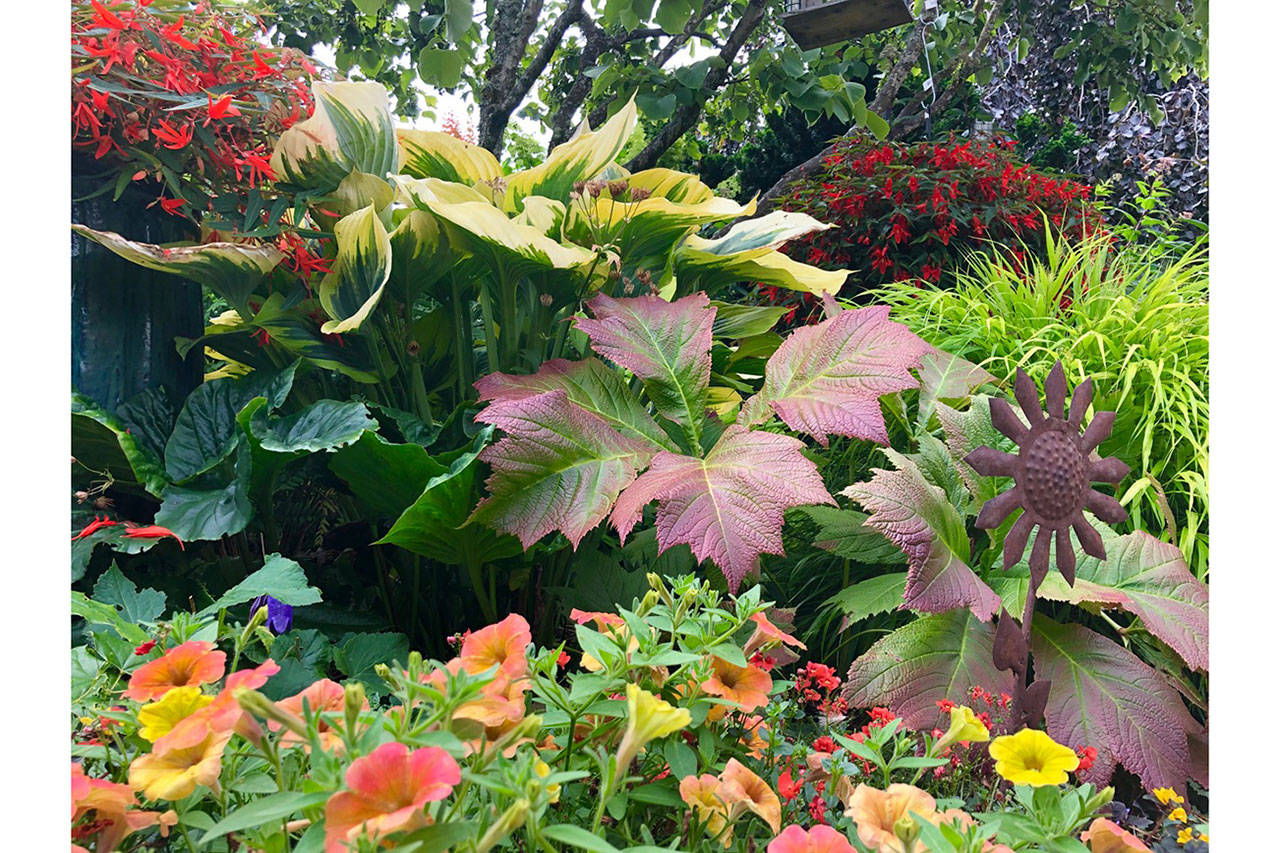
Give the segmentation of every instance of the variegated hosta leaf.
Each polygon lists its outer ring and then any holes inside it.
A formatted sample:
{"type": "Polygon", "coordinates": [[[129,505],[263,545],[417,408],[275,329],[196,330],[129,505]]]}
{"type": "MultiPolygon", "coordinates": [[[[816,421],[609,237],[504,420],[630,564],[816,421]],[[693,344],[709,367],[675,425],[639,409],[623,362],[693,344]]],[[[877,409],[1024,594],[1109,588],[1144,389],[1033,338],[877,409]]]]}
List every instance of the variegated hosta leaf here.
{"type": "MultiPolygon", "coordinates": [[[[690,242],[690,248],[721,256],[728,256],[751,252],[763,253],[767,250],[776,249],[789,241],[808,234],[826,230],[833,227],[802,212],[777,210],[756,218],[735,223],[724,235],[713,239],[700,239],[690,242]]],[[[750,206],[754,210],[754,200],[750,206]]]]}
{"type": "MultiPolygon", "coordinates": [[[[652,168],[621,177],[631,189],[640,189],[648,191],[654,197],[661,197],[677,203],[690,204],[700,204],[708,201],[715,197],[714,191],[699,179],[698,175],[665,168],[652,168]]],[[[754,199],[749,205],[750,209],[755,211],[754,199]]]]}
{"type": "Polygon", "coordinates": [[[513,217],[513,221],[531,226],[542,233],[555,238],[559,237],[562,226],[567,214],[566,206],[560,201],[539,196],[530,196],[525,199],[524,208],[520,213],[513,217]]]}
{"type": "Polygon", "coordinates": [[[650,399],[662,415],[684,426],[691,436],[697,437],[705,417],[711,364],[710,353],[712,328],[715,312],[705,294],[696,293],[672,303],[654,295],[615,299],[600,293],[587,304],[595,319],[579,318],[577,325],[591,340],[595,351],[640,377],[650,399]]]}
{"type": "Polygon", "coordinates": [[[518,537],[526,549],[551,531],[560,530],[576,548],[581,539],[606,516],[617,497],[655,453],[651,443],[620,435],[603,419],[571,403],[565,391],[555,390],[524,399],[519,409],[482,410],[475,419],[492,424],[508,433],[502,440],[484,450],[479,458],[493,467],[487,483],[489,494],[477,507],[470,520],[482,522],[518,537]]]}
{"type": "Polygon", "coordinates": [[[334,82],[314,81],[312,86],[316,107],[312,116],[286,130],[278,140],[270,161],[271,169],[281,182],[298,187],[330,192],[353,170],[383,177],[397,168],[399,156],[394,125],[385,88],[375,82],[334,82]]]}
{"type": "Polygon", "coordinates": [[[398,171],[416,178],[434,178],[471,185],[494,181],[502,176],[502,170],[496,158],[486,149],[441,132],[406,129],[398,129],[397,136],[400,147],[400,165],[398,171]]]}
{"type": "MultiPolygon", "coordinates": [[[[1050,573],[1039,589],[1039,597],[1079,604],[1090,603],[1120,608],[1139,617],[1149,632],[1172,648],[1191,668],[1208,671],[1209,647],[1208,587],[1191,574],[1177,546],[1163,542],[1140,530],[1119,536],[1104,524],[1093,524],[1103,538],[1107,556],[1103,561],[1086,554],[1076,545],[1077,568],[1075,584],[1069,587],[1059,573],[1050,573]]],[[[1018,568],[1025,571],[1025,558],[1018,568]]]]}
{"type": "Polygon", "coordinates": [[[926,728],[936,723],[938,712],[936,702],[944,699],[963,704],[971,687],[979,687],[995,695],[1012,692],[1014,678],[1010,672],[996,670],[992,659],[995,631],[994,624],[976,618],[965,608],[919,618],[880,639],[850,666],[843,695],[852,707],[885,706],[901,717],[908,728],[926,728]]]}
{"type": "Polygon", "coordinates": [[[1191,770],[1187,734],[1200,729],[1167,681],[1130,651],[1083,626],[1058,624],[1041,615],[1033,623],[1031,644],[1036,677],[1052,682],[1045,714],[1047,732],[1060,743],[1076,747],[1091,746],[1099,750],[1094,766],[1080,774],[1083,779],[1104,785],[1110,778],[1117,762],[1138,776],[1147,790],[1167,786],[1183,792],[1191,770]]]}
{"type": "Polygon", "coordinates": [[[653,458],[650,468],[621,493],[610,519],[624,539],[642,516],[645,505],[659,500],[656,517],[658,544],[662,552],[676,544],[688,544],[699,560],[710,559],[723,570],[731,592],[736,592],[744,576],[755,568],[761,553],[784,554],[781,534],[786,510],[797,506],[835,503],[825,488],[815,465],[802,455],[803,443],[792,437],[730,425],[703,459],[663,451],[653,458]]]}
{"type": "Polygon", "coordinates": [[[890,320],[886,305],[844,311],[818,324],[796,330],[783,343],[766,364],[765,383],[757,396],[748,402],[744,415],[749,425],[766,421],[770,407],[790,428],[807,433],[826,446],[828,433],[889,443],[879,397],[917,386],[917,381],[908,370],[919,366],[921,356],[932,348],[903,325],[890,320]]]}
{"type": "Polygon", "coordinates": [[[517,375],[494,372],[474,382],[481,402],[490,403],[486,411],[490,417],[518,413],[525,400],[553,390],[564,391],[569,402],[599,417],[624,436],[651,444],[655,452],[660,449],[675,450],[673,443],[654,421],[639,398],[629,389],[624,378],[596,358],[576,362],[560,359],[545,362],[535,374],[517,375]]]}
{"type": "Polygon", "coordinates": [[[847,487],[841,494],[858,501],[870,514],[866,524],[882,533],[907,555],[909,570],[903,605],[910,609],[937,613],[968,606],[979,619],[988,620],[1000,609],[1000,599],[967,565],[970,553],[964,521],[941,489],[929,483],[914,462],[888,448],[886,453],[897,467],[897,471],[874,469],[871,481],[847,487]]]}
{"type": "Polygon", "coordinates": [[[508,175],[506,181],[505,209],[512,212],[520,210],[524,197],[538,195],[568,203],[574,183],[593,179],[616,158],[635,127],[637,116],[634,97],[596,131],[582,130],[571,139],[553,149],[544,162],[535,167],[508,175]]]}
{"type": "Polygon", "coordinates": [[[344,178],[331,196],[326,199],[323,208],[337,213],[340,218],[372,205],[381,214],[390,206],[394,199],[396,189],[383,178],[359,171],[353,171],[344,178]]]}
{"type": "Polygon", "coordinates": [[[341,334],[359,329],[379,302],[385,285],[391,275],[392,259],[390,238],[378,215],[373,204],[344,218],[334,227],[337,252],[332,271],[326,274],[319,287],[319,298],[324,309],[332,319],[322,325],[321,331],[326,334],[341,334]]]}
{"type": "Polygon", "coordinates": [[[263,280],[283,260],[284,255],[272,245],[217,242],[195,245],[166,247],[129,240],[114,232],[100,231],[75,223],[73,230],[124,258],[146,268],[174,274],[203,284],[238,310],[246,310],[248,298],[263,280]]]}
{"type": "Polygon", "coordinates": [[[392,257],[391,275],[389,285],[393,293],[398,293],[401,300],[411,306],[422,292],[431,293],[430,287],[449,273],[458,260],[438,220],[430,213],[416,208],[395,212],[399,220],[389,234],[392,257]]]}

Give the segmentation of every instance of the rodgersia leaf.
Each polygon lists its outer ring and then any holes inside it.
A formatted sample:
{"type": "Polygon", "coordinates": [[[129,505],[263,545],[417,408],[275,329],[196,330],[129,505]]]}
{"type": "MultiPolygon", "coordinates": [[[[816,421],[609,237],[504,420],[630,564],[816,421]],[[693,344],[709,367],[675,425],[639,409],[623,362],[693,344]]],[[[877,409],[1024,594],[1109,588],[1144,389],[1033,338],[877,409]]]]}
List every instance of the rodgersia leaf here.
{"type": "Polygon", "coordinates": [[[886,453],[898,468],[895,472],[876,468],[870,481],[848,487],[841,493],[860,502],[870,514],[866,524],[882,533],[908,556],[909,569],[903,605],[910,609],[939,613],[959,607],[969,607],[979,619],[988,620],[1000,609],[1000,598],[968,567],[969,543],[962,518],[940,488],[929,483],[913,461],[887,448],[886,453]]]}
{"type": "Polygon", "coordinates": [[[521,406],[482,411],[476,418],[504,430],[508,435],[483,451],[480,458],[494,469],[486,484],[490,493],[477,507],[470,520],[482,522],[518,537],[526,550],[550,531],[559,530],[575,545],[604,518],[618,496],[656,451],[651,443],[620,435],[602,418],[572,404],[564,390],[553,390],[524,399],[521,406]]]}
{"type": "Polygon", "coordinates": [[[945,613],[922,617],[883,637],[853,663],[848,674],[844,695],[852,707],[883,705],[902,717],[906,726],[913,728],[927,727],[937,720],[936,701],[944,699],[962,703],[970,687],[980,687],[993,693],[1012,692],[1013,678],[1011,673],[996,670],[992,661],[995,627],[992,623],[978,620],[967,610],[958,609],[945,613]]]}
{"type": "Polygon", "coordinates": [[[1147,789],[1168,786],[1182,791],[1190,772],[1187,733],[1200,730],[1171,686],[1162,677],[1130,651],[1081,625],[1060,625],[1041,616],[1032,625],[1032,651],[1037,679],[1048,679],[1052,685],[1045,714],[1048,733],[1060,743],[1075,746],[1093,746],[1099,751],[1094,767],[1080,775],[1086,780],[1103,783],[1111,777],[1117,762],[1139,776],[1147,789]]]}
{"type": "Polygon", "coordinates": [[[794,506],[835,503],[824,487],[815,465],[802,455],[803,443],[796,438],[730,425],[703,459],[663,451],[653,458],[651,467],[622,493],[610,518],[624,540],[650,501],[659,500],[656,519],[658,540],[661,551],[679,543],[689,544],[698,560],[711,559],[724,573],[731,591],[736,591],[744,576],[755,567],[760,553],[783,554],[782,532],[785,511],[794,506]]]}
{"type": "Polygon", "coordinates": [[[641,378],[649,397],[662,415],[684,426],[695,438],[704,419],[710,378],[712,330],[715,312],[704,293],[696,293],[673,302],[668,302],[655,295],[616,299],[599,294],[588,303],[595,319],[578,319],[578,327],[589,336],[595,351],[641,378]]]}
{"type": "Polygon", "coordinates": [[[743,412],[744,423],[757,424],[767,419],[770,407],[791,429],[807,433],[826,446],[828,433],[889,443],[879,400],[881,396],[917,386],[917,380],[909,373],[932,348],[901,324],[889,320],[889,308],[879,306],[843,311],[819,324],[798,329],[784,342],[766,364],[765,382],[759,394],[747,402],[743,412]]]}

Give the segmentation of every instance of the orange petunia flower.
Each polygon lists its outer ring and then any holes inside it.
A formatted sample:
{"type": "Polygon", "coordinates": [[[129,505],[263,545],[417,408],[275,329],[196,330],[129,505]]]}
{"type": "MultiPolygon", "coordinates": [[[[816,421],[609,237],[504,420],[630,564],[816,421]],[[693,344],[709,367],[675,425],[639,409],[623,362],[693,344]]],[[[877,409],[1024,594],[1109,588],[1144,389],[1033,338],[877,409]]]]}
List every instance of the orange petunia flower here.
{"type": "Polygon", "coordinates": [[[767,823],[775,834],[780,831],[781,811],[781,804],[777,795],[764,780],[736,759],[730,759],[720,777],[722,784],[720,791],[721,795],[730,808],[730,818],[735,817],[745,809],[753,812],[767,823]]]}
{"type": "Polygon", "coordinates": [[[758,651],[776,646],[789,645],[803,650],[807,649],[806,645],[794,636],[783,631],[771,623],[766,615],[762,612],[751,615],[750,620],[756,624],[756,629],[744,648],[744,654],[749,658],[758,651]]]}
{"type": "Polygon", "coordinates": [[[817,825],[807,831],[800,826],[793,824],[781,832],[766,848],[767,853],[853,853],[854,849],[845,836],[827,825],[817,825]]]}
{"type": "Polygon", "coordinates": [[[525,618],[517,614],[511,614],[504,620],[471,633],[463,641],[459,656],[464,670],[470,674],[476,674],[496,666],[512,678],[520,678],[528,674],[528,663],[526,651],[532,640],[530,628],[525,618]]]}
{"type": "MultiPolygon", "coordinates": [[[[304,699],[316,721],[320,743],[325,751],[341,751],[343,747],[342,736],[324,717],[324,713],[343,713],[345,700],[345,688],[341,685],[327,678],[318,680],[301,691],[276,703],[279,709],[305,720],[303,705],[304,699]]],[[[286,731],[279,742],[282,747],[301,745],[308,752],[311,746],[304,737],[292,731],[286,731]]],[[[273,732],[281,730],[280,722],[269,721],[268,728],[273,732]]],[[[367,699],[363,704],[362,710],[369,710],[367,699]]]]}
{"type": "Polygon", "coordinates": [[[191,641],[175,647],[159,658],[143,665],[133,672],[125,696],[136,701],[145,702],[161,698],[172,688],[185,686],[195,686],[216,681],[224,675],[226,656],[224,652],[215,650],[213,642],[191,641]]]}
{"type": "Polygon", "coordinates": [[[744,735],[739,741],[747,750],[750,757],[761,760],[770,743],[762,737],[761,731],[768,732],[768,726],[763,726],[764,718],[758,715],[746,716],[743,722],[744,735]]]}
{"type": "MultiPolygon", "coordinates": [[[[727,699],[735,703],[740,711],[751,711],[766,705],[772,685],[772,680],[768,673],[758,667],[749,664],[745,667],[736,666],[719,657],[712,657],[713,673],[699,686],[707,694],[727,699]]],[[[712,709],[708,716],[710,720],[721,719],[729,709],[722,705],[712,709]]]]}
{"type": "Polygon", "coordinates": [[[220,792],[219,779],[223,752],[234,732],[235,716],[215,703],[198,711],[177,723],[170,732],[157,740],[151,753],[135,759],[129,769],[129,785],[153,800],[159,799],[178,800],[190,795],[198,785],[203,785],[216,793],[220,792]]]}
{"type": "Polygon", "coordinates": [[[589,621],[595,622],[598,631],[605,632],[608,628],[624,626],[626,621],[618,614],[605,612],[584,611],[573,607],[570,614],[570,619],[578,624],[585,624],[589,621]]]}
{"type": "Polygon", "coordinates": [[[367,755],[354,761],[347,770],[346,781],[349,790],[336,793],[327,802],[325,812],[325,853],[345,853],[351,841],[363,835],[377,840],[395,832],[417,829],[430,823],[423,809],[427,803],[446,798],[461,779],[460,766],[443,748],[428,747],[410,751],[406,745],[390,741],[367,755]]]}
{"type": "MultiPolygon", "coordinates": [[[[698,776],[690,775],[681,780],[679,787],[680,796],[693,812],[695,816],[705,827],[707,832],[714,837],[719,836],[725,829],[728,822],[728,807],[721,794],[722,781],[709,773],[698,776]]],[[[732,835],[731,827],[723,838],[723,845],[728,848],[732,835]]]]}
{"type": "Polygon", "coordinates": [[[177,814],[172,809],[163,813],[133,809],[139,804],[130,786],[86,776],[81,765],[72,762],[71,771],[73,838],[86,839],[96,836],[96,849],[114,851],[127,835],[147,827],[159,825],[162,837],[167,837],[169,829],[178,822],[177,814]],[[83,820],[79,828],[73,825],[83,820]]]}
{"type": "Polygon", "coordinates": [[[928,819],[936,815],[936,800],[926,792],[911,785],[895,783],[882,790],[860,783],[849,798],[845,815],[856,823],[858,838],[864,845],[877,853],[904,853],[904,845],[895,832],[895,824],[914,813],[928,819]]]}
{"type": "Polygon", "coordinates": [[[1112,821],[1100,817],[1095,819],[1081,836],[1081,840],[1087,843],[1091,853],[1136,853],[1141,850],[1149,853],[1149,848],[1136,837],[1112,821]]]}

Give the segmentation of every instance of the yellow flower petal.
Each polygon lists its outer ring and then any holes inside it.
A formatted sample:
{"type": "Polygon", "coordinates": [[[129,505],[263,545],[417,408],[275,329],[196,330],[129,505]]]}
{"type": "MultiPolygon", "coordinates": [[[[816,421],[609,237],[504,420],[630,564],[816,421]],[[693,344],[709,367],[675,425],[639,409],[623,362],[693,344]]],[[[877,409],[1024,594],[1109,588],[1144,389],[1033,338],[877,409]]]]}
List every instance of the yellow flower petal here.
{"type": "Polygon", "coordinates": [[[1035,786],[1058,785],[1068,781],[1068,772],[1073,771],[1079,766],[1079,758],[1074,751],[1053,741],[1045,732],[1032,729],[1024,729],[1016,734],[996,738],[989,746],[989,753],[996,762],[996,772],[1011,783],[1035,786]]]}
{"type": "Polygon", "coordinates": [[[213,702],[213,697],[202,694],[198,686],[184,686],[171,689],[159,701],[142,706],[138,712],[138,721],[142,727],[139,733],[145,739],[153,743],[161,737],[170,732],[176,724],[190,715],[213,702]]]}

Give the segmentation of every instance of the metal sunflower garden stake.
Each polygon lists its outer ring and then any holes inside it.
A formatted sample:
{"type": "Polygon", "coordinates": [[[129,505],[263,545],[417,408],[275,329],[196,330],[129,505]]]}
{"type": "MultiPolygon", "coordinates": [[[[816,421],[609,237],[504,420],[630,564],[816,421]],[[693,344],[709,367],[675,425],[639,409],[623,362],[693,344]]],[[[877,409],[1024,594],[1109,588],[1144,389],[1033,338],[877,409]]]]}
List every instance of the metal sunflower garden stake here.
{"type": "Polygon", "coordinates": [[[1016,455],[985,446],[977,448],[964,459],[979,475],[1013,477],[1014,487],[986,502],[975,523],[981,529],[995,529],[1019,507],[1023,512],[1005,536],[1002,567],[1007,571],[1021,560],[1032,532],[1038,526],[1029,561],[1030,577],[1020,630],[1006,609],[1002,611],[997,624],[993,656],[997,669],[1010,670],[1017,676],[1010,724],[1016,728],[1038,724],[1046,705],[1050,683],[1042,679],[1027,683],[1031,629],[1037,591],[1049,571],[1051,542],[1056,538],[1056,566],[1068,584],[1074,586],[1076,561],[1069,534],[1073,529],[1084,553],[1102,560],[1106,554],[1101,536],[1082,513],[1086,509],[1108,525],[1123,521],[1128,515],[1116,499],[1091,489],[1093,482],[1118,483],[1130,471],[1129,466],[1117,458],[1098,459],[1093,451],[1112,432],[1115,412],[1097,412],[1081,434],[1081,425],[1094,393],[1091,378],[1073,390],[1070,408],[1064,418],[1068,388],[1061,361],[1056,362],[1045,381],[1045,411],[1041,410],[1034,382],[1019,368],[1013,392],[1029,425],[1024,425],[1005,399],[992,398],[990,406],[992,425],[1019,446],[1016,455]]]}

